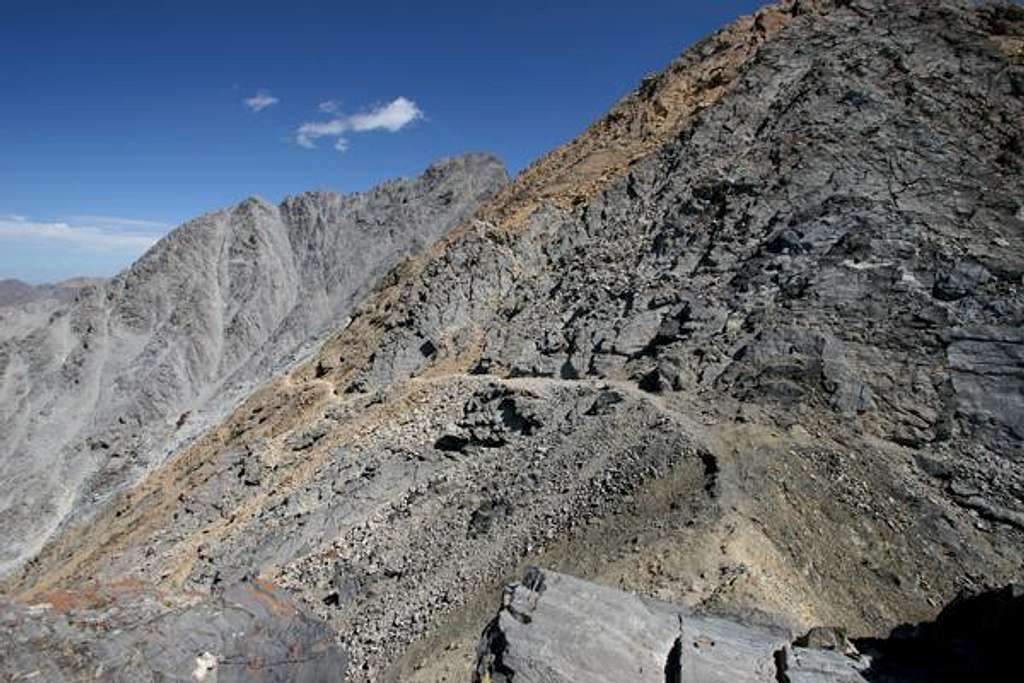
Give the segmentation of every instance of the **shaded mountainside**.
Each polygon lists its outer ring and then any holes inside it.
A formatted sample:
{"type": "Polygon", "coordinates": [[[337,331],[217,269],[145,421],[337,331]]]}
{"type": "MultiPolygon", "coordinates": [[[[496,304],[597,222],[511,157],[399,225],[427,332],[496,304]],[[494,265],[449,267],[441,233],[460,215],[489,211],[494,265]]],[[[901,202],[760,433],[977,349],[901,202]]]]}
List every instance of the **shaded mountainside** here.
{"type": "Polygon", "coordinates": [[[351,657],[350,680],[465,681],[498,588],[529,562],[740,620],[765,612],[796,630],[841,623],[855,636],[882,635],[897,624],[931,619],[960,590],[1019,578],[1024,558],[1024,82],[1024,12],[1010,4],[981,7],[958,1],[801,0],[762,10],[695,46],[569,145],[537,162],[462,227],[391,272],[313,359],[252,394],[236,411],[90,520],[61,532],[6,588],[24,601],[92,579],[145,578],[168,590],[214,591],[254,574],[286,588],[335,629],[351,657]]]}
{"type": "Polygon", "coordinates": [[[341,325],[354,303],[381,274],[466,219],[505,183],[505,172],[494,158],[477,154],[436,164],[418,179],[393,181],[366,193],[346,196],[321,191],[290,198],[277,207],[257,198],[199,218],[175,230],[126,271],[109,281],[78,289],[72,301],[49,300],[4,311],[0,343],[0,501],[0,574],[34,554],[51,531],[69,515],[77,518],[163,460],[164,456],[224,415],[257,386],[312,349],[325,333],[341,325]]]}

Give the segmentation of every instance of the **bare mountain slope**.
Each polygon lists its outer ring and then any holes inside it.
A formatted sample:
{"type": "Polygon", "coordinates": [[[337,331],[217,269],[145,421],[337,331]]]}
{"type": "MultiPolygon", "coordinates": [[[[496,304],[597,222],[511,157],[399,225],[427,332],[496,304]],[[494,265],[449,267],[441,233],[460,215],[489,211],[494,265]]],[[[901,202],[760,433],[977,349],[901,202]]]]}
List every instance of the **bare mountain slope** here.
{"type": "Polygon", "coordinates": [[[321,191],[288,198],[278,207],[256,198],[194,220],[171,233],[126,271],[111,280],[79,290],[71,303],[50,300],[5,311],[0,343],[0,509],[0,574],[31,556],[66,516],[86,517],[94,505],[162,461],[164,456],[230,410],[239,399],[303,354],[328,331],[341,325],[355,302],[381,274],[466,219],[505,183],[505,172],[494,158],[480,155],[450,159],[431,168],[419,179],[390,182],[366,193],[346,196],[321,191]]]}
{"type": "Polygon", "coordinates": [[[54,299],[60,301],[66,301],[73,298],[78,289],[103,282],[101,278],[75,278],[53,284],[33,285],[14,279],[8,279],[0,280],[0,307],[19,306],[30,302],[54,299]]]}
{"type": "Polygon", "coordinates": [[[649,80],[580,138],[536,163],[462,228],[388,274],[352,318],[310,361],[256,392],[236,411],[86,523],[59,535],[6,588],[27,601],[59,588],[129,575],[157,581],[162,588],[213,591],[254,574],[290,589],[336,629],[351,657],[350,680],[467,681],[476,644],[500,586],[529,562],[747,621],[769,614],[796,630],[843,623],[854,636],[881,635],[897,624],[930,619],[958,590],[1017,578],[1024,562],[1024,289],[1024,70],[1020,58],[1024,13],[1015,5],[984,6],[950,0],[800,0],[764,10],[694,47],[662,75],[649,80]]]}

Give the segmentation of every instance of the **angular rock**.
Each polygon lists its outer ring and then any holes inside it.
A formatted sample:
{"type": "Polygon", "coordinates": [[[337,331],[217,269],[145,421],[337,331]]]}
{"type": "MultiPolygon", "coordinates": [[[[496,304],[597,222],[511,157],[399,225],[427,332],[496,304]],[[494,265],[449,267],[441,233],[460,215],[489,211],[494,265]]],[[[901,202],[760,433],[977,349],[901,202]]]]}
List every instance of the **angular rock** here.
{"type": "Polygon", "coordinates": [[[948,333],[949,345],[947,349],[957,410],[967,422],[971,430],[991,439],[1009,454],[1021,455],[1024,441],[1024,331],[1019,327],[992,326],[955,328],[948,333]]]}
{"type": "Polygon", "coordinates": [[[952,270],[939,276],[936,280],[933,289],[933,295],[937,298],[944,301],[956,301],[977,291],[981,287],[991,281],[992,277],[988,270],[981,264],[970,261],[961,261],[952,270]]]}
{"type": "Polygon", "coordinates": [[[867,667],[867,661],[851,659],[835,651],[790,647],[790,637],[784,630],[692,613],[688,610],[532,567],[521,582],[506,587],[500,611],[482,635],[473,683],[575,683],[619,683],[630,680],[639,683],[775,683],[782,680],[803,683],[834,681],[864,683],[859,671],[867,667]]]}

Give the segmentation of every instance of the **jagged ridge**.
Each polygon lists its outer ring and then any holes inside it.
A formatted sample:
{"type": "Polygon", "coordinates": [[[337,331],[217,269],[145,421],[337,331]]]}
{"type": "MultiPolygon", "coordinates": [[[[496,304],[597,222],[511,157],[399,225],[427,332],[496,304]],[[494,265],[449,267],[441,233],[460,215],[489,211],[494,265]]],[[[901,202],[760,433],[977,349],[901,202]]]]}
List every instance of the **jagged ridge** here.
{"type": "Polygon", "coordinates": [[[367,193],[345,196],[325,191],[288,198],[278,207],[256,197],[187,223],[164,238],[129,269],[109,281],[78,289],[72,303],[54,301],[5,312],[5,332],[0,344],[0,476],[0,509],[5,519],[0,547],[0,573],[8,572],[36,552],[52,530],[73,511],[77,522],[111,493],[128,484],[229,411],[255,387],[309,353],[324,334],[341,324],[356,301],[381,274],[463,221],[505,182],[505,172],[492,156],[472,155],[440,162],[418,179],[389,182],[367,193]]]}

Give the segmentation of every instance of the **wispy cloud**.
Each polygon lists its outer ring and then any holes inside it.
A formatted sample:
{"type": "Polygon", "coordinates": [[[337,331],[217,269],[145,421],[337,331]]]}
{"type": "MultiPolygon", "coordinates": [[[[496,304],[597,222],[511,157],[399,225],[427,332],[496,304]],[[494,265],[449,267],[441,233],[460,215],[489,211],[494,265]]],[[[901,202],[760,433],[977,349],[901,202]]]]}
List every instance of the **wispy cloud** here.
{"type": "Polygon", "coordinates": [[[99,225],[116,226],[130,228],[161,230],[166,230],[169,226],[167,223],[156,221],[87,214],[77,214],[66,217],[67,221],[73,224],[99,225]]]}
{"type": "Polygon", "coordinates": [[[331,114],[338,113],[340,110],[340,104],[335,100],[328,100],[318,104],[317,108],[320,112],[331,114]]]}
{"type": "Polygon", "coordinates": [[[326,121],[304,123],[298,128],[295,140],[298,145],[308,148],[314,148],[318,139],[327,137],[335,138],[334,148],[344,152],[348,147],[347,134],[382,130],[395,133],[417,120],[423,118],[423,113],[416,103],[404,97],[399,97],[391,102],[362,113],[346,116],[339,116],[326,121]]]}
{"type": "Polygon", "coordinates": [[[56,221],[35,220],[21,215],[0,215],[0,239],[4,239],[72,245],[103,251],[129,251],[141,253],[153,245],[171,226],[157,222],[113,217],[91,216],[76,216],[56,221]]]}
{"type": "Polygon", "coordinates": [[[254,112],[259,112],[278,103],[279,99],[271,95],[269,91],[261,90],[255,95],[243,100],[244,105],[254,112]]]}

